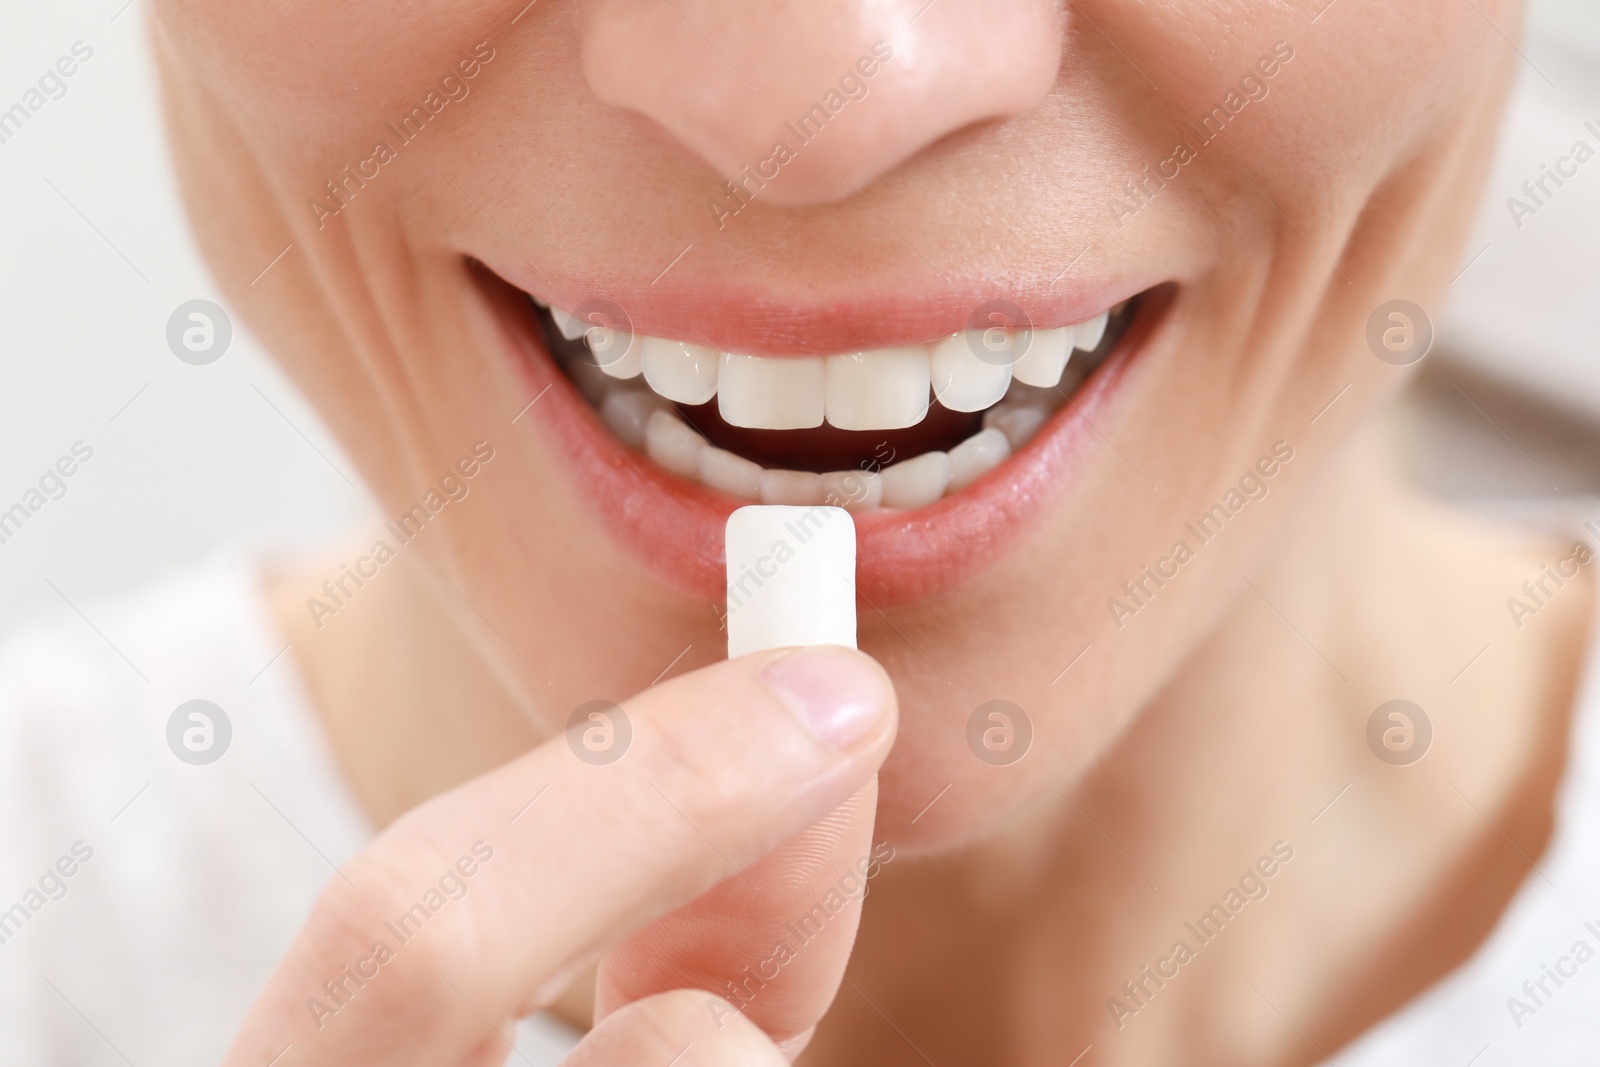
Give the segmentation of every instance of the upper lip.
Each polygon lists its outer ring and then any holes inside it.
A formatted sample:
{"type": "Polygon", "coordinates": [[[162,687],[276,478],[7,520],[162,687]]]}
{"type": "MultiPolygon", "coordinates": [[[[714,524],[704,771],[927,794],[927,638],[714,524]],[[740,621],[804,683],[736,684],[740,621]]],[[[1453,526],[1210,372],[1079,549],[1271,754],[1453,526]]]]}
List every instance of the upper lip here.
{"type": "MultiPolygon", "coordinates": [[[[1052,328],[1085,321],[1157,284],[1161,278],[1128,276],[1081,287],[1041,278],[1020,286],[886,286],[876,292],[844,291],[815,293],[805,301],[778,298],[765,288],[724,282],[711,287],[662,279],[658,285],[580,284],[537,284],[525,289],[540,300],[569,312],[600,300],[621,310],[627,322],[610,324],[640,334],[705,345],[721,351],[770,356],[816,356],[859,351],[934,340],[968,328],[984,328],[993,324],[981,314],[987,309],[1015,309],[1021,320],[1006,325],[1052,328]]],[[[528,280],[502,273],[513,285],[528,280]]]]}

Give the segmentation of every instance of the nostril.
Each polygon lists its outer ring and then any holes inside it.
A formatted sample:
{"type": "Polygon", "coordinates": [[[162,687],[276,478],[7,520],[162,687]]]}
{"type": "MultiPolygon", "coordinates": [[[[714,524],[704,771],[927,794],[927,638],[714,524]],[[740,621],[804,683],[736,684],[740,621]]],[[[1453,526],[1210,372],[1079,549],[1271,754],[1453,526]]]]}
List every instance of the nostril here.
{"type": "Polygon", "coordinates": [[[589,0],[582,8],[583,73],[599,99],[654,119],[722,176],[769,203],[822,203],[848,195],[940,138],[971,123],[1020,114],[1034,107],[1056,83],[1065,19],[1056,2],[1033,0],[996,5],[986,0],[887,1],[815,0],[802,4],[770,0],[589,0]]]}

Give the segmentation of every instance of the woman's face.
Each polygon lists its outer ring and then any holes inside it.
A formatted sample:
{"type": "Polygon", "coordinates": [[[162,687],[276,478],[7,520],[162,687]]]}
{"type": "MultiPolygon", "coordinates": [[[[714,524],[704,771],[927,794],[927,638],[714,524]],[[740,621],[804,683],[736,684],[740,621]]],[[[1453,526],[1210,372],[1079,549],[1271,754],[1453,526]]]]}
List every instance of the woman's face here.
{"type": "MultiPolygon", "coordinates": [[[[545,343],[552,327],[525,294],[672,349],[675,389],[693,391],[717,367],[720,400],[680,410],[713,443],[773,469],[874,472],[973,437],[984,416],[933,409],[915,428],[897,428],[922,366],[979,396],[1022,342],[987,325],[1032,326],[1029,344],[1061,345],[1060,328],[1121,307],[1098,350],[1075,354],[1057,388],[1014,389],[992,421],[1016,448],[999,466],[975,444],[949,461],[963,489],[900,480],[898,492],[922,507],[866,508],[871,477],[841,480],[859,526],[859,643],[888,667],[901,697],[901,737],[882,774],[881,825],[901,843],[953,841],[1046,794],[1101,755],[1224,614],[1254,554],[1337,441],[1404,372],[1374,357],[1366,338],[1372,311],[1395,297],[1427,304],[1447,273],[1491,131],[1510,49],[1486,21],[1461,3],[1297,0],[1293,3],[925,0],[792,4],[766,0],[438,0],[355,6],[300,0],[162,0],[156,18],[180,168],[203,242],[231,297],[333,426],[395,523],[371,537],[429,562],[441,599],[543,727],[556,731],[583,701],[624,698],[658,677],[722,655],[722,522],[742,500],[655,464],[626,443],[630,416],[667,406],[641,384],[561,365],[582,351],[545,343]],[[865,430],[771,429],[823,411],[865,430]],[[672,341],[783,362],[702,359],[672,341]],[[919,347],[971,328],[944,357],[919,347]],[[910,822],[947,785],[952,799],[910,822]]],[[[704,470],[699,444],[663,426],[654,447],[704,470]]],[[[794,476],[771,484],[804,500],[815,484],[794,476]]],[[[382,552],[351,566],[381,582],[382,552]]],[[[593,333],[605,361],[617,336],[593,333]]]]}

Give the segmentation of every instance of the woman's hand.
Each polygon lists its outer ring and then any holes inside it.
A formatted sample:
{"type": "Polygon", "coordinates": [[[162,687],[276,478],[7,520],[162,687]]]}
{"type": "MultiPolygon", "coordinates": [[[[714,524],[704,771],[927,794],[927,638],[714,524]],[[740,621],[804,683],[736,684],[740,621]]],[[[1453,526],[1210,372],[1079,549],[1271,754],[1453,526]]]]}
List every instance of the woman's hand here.
{"type": "Polygon", "coordinates": [[[876,772],[894,737],[896,700],[886,674],[865,655],[835,647],[757,654],[708,667],[647,690],[624,704],[632,739],[620,759],[598,766],[576,758],[565,737],[557,737],[495,771],[425,803],[395,822],[333,879],[247,1018],[226,1062],[231,1067],[372,1064],[479,1065],[504,1061],[516,1019],[547,1006],[573,978],[602,956],[595,1027],[569,1062],[577,1064],[782,1064],[798,1052],[835,994],[854,936],[871,844],[876,772]]]}

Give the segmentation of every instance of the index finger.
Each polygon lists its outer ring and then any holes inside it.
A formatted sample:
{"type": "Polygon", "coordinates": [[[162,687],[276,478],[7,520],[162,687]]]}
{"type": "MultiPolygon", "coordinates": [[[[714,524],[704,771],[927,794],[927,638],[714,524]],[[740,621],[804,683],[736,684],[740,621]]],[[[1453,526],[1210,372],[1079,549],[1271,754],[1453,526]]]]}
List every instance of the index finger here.
{"type": "Polygon", "coordinates": [[[757,654],[703,668],[637,695],[620,710],[632,740],[616,762],[597,766],[579,759],[565,739],[553,739],[513,762],[420,806],[395,822],[333,880],[245,1023],[228,1063],[339,1064],[387,1056],[382,1062],[435,1064],[460,1060],[522,1016],[543,1007],[579,972],[623,936],[732,876],[842,803],[874,774],[893,740],[896,702],[888,678],[870,658],[851,649],[825,647],[757,654]]]}

